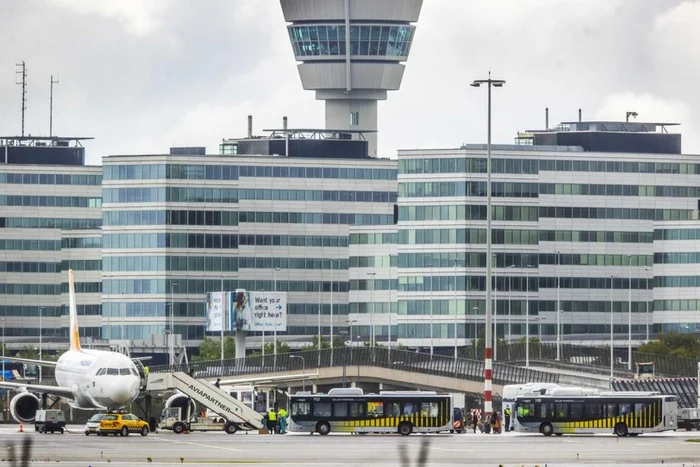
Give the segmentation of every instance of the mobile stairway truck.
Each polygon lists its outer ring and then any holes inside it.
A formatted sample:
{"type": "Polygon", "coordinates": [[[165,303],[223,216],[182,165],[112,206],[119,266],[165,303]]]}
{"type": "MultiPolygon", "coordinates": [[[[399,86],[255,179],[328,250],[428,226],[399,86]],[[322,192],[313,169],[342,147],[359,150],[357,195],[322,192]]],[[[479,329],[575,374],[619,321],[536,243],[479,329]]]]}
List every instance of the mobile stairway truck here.
{"type": "Polygon", "coordinates": [[[149,373],[146,387],[147,391],[158,391],[177,390],[187,401],[185,407],[166,407],[161,417],[160,428],[173,430],[176,434],[186,431],[205,431],[222,430],[232,434],[241,429],[247,430],[252,429],[258,430],[264,426],[262,415],[244,403],[233,398],[225,391],[204,380],[198,380],[181,371],[172,373],[149,373]],[[192,402],[204,407],[219,415],[223,422],[217,422],[206,419],[197,419],[193,421],[192,416],[197,407],[192,402]]]}

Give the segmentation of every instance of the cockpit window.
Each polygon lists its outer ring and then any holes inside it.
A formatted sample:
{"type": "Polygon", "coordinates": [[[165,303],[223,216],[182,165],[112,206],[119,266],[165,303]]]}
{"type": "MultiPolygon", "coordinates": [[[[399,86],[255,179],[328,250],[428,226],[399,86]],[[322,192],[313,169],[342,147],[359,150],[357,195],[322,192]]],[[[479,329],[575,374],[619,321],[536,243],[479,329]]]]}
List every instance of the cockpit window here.
{"type": "Polygon", "coordinates": [[[108,368],[107,371],[107,375],[119,375],[119,370],[115,368],[108,368]]]}
{"type": "Polygon", "coordinates": [[[137,369],[131,368],[131,371],[132,375],[137,376],[139,376],[137,371],[135,370],[137,369]]]}
{"type": "Polygon", "coordinates": [[[127,368],[121,368],[119,371],[120,375],[129,375],[130,373],[129,369],[127,368]]]}
{"type": "Polygon", "coordinates": [[[96,376],[100,376],[105,374],[106,373],[106,369],[105,368],[101,368],[97,371],[96,376]]]}

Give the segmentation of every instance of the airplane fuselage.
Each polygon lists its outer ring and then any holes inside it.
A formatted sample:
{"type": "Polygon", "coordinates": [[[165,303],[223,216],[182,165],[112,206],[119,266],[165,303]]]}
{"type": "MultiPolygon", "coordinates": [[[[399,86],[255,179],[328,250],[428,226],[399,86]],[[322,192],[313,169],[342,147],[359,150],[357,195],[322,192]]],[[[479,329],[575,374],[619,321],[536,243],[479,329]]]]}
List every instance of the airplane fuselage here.
{"type": "Polygon", "coordinates": [[[84,349],[80,350],[69,350],[60,357],[55,368],[55,375],[56,381],[59,386],[70,388],[73,393],[73,399],[68,401],[72,407],[82,409],[96,409],[111,410],[125,408],[134,401],[139,393],[140,378],[136,367],[128,356],[114,352],[84,349]]]}

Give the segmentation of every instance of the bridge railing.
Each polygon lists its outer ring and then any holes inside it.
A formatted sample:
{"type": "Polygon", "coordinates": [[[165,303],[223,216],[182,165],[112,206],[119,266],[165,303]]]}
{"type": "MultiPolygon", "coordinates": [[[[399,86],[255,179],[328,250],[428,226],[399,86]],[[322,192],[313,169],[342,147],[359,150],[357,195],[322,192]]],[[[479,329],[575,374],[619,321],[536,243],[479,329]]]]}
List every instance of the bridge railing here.
{"type": "MultiPolygon", "coordinates": [[[[484,362],[471,359],[457,358],[413,352],[377,347],[362,347],[360,348],[347,348],[312,350],[289,353],[233,359],[195,362],[185,365],[150,367],[151,372],[185,371],[198,378],[230,377],[288,371],[303,372],[318,368],[364,366],[371,366],[440,376],[444,376],[473,381],[482,381],[484,373],[484,362]]],[[[559,374],[530,370],[519,366],[497,363],[493,369],[493,379],[495,384],[513,384],[531,382],[558,383],[559,374]]]]}
{"type": "MultiPolygon", "coordinates": [[[[595,368],[606,372],[610,367],[610,348],[606,346],[598,347],[576,345],[561,343],[559,363],[584,367],[595,368]]],[[[655,362],[655,373],[660,376],[673,377],[692,377],[697,375],[697,360],[665,355],[657,355],[633,351],[631,371],[636,373],[636,362],[655,362]]],[[[499,345],[497,352],[497,362],[524,362],[526,358],[526,350],[524,341],[516,343],[499,345]]],[[[530,343],[530,349],[529,354],[531,361],[557,361],[556,343],[530,343]]],[[[613,352],[613,368],[617,371],[626,371],[628,366],[628,349],[615,348],[613,352]]],[[[476,349],[468,347],[461,350],[465,357],[479,359],[483,358],[483,349],[476,349]]]]}

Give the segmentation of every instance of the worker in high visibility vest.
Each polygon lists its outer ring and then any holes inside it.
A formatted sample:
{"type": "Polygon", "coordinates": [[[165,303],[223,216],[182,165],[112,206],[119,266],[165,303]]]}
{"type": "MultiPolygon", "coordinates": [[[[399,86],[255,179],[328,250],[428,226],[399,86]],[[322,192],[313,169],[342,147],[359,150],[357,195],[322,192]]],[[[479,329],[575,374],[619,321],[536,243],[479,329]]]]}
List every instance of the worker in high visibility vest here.
{"type": "Polygon", "coordinates": [[[279,423],[280,429],[280,434],[286,434],[287,430],[287,411],[283,408],[281,408],[278,412],[279,423]]]}
{"type": "Polygon", "coordinates": [[[268,417],[268,428],[269,434],[274,434],[276,429],[277,419],[277,414],[274,409],[269,410],[268,417]]]}

